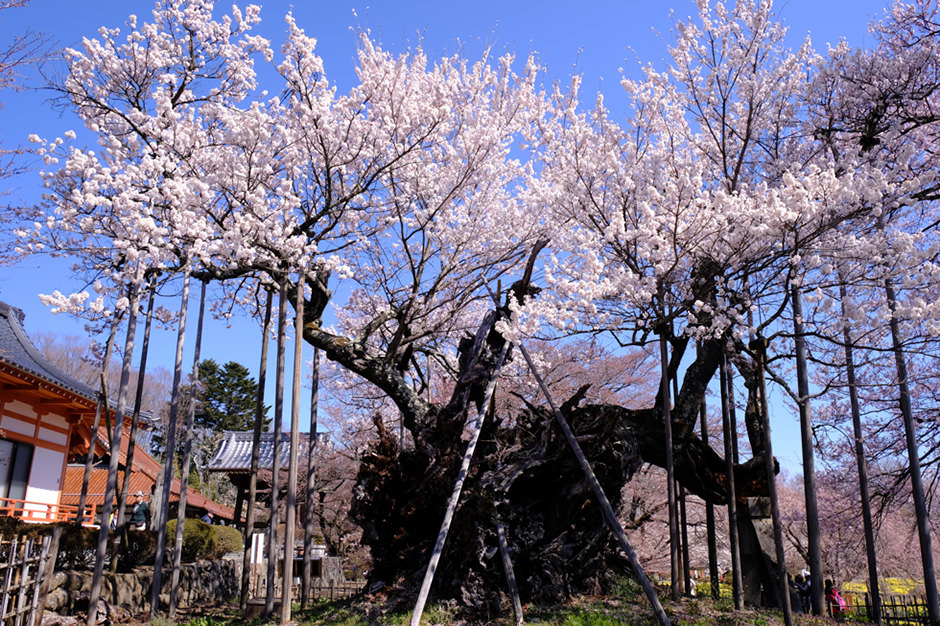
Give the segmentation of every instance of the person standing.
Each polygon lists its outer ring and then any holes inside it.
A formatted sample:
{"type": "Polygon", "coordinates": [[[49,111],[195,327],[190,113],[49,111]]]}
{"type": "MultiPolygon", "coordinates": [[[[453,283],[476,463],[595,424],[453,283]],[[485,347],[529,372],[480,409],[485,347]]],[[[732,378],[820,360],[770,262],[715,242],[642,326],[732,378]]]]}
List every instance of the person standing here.
{"type": "Polygon", "coordinates": [[[130,525],[132,530],[146,530],[148,523],[150,511],[149,506],[145,499],[142,491],[138,491],[135,497],[135,501],[130,520],[130,525]]]}
{"type": "Polygon", "coordinates": [[[843,619],[847,611],[847,603],[841,595],[831,579],[825,579],[825,598],[829,615],[837,619],[843,619]]]}

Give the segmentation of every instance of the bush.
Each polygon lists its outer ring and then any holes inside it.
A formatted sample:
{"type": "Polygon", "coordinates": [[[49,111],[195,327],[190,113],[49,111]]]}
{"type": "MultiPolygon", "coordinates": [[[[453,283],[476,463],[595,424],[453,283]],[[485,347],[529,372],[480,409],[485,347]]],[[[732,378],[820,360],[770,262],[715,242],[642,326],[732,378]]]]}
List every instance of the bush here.
{"type": "Polygon", "coordinates": [[[130,571],[134,568],[143,565],[154,565],[157,546],[157,531],[128,531],[126,541],[122,542],[119,566],[122,571],[130,571]]]}
{"type": "Polygon", "coordinates": [[[7,515],[0,515],[0,537],[8,538],[12,536],[20,536],[23,532],[26,524],[19,519],[15,517],[7,515]]]}
{"type": "Polygon", "coordinates": [[[230,526],[212,526],[211,528],[216,535],[217,543],[217,553],[216,557],[220,557],[226,554],[234,552],[241,552],[245,549],[241,533],[237,528],[230,526]]]}
{"type": "MultiPolygon", "coordinates": [[[[94,528],[79,527],[69,522],[60,522],[56,524],[42,524],[26,523],[14,516],[0,516],[0,536],[7,538],[14,536],[23,539],[28,537],[37,540],[52,534],[54,528],[58,526],[62,529],[55,569],[59,570],[70,569],[88,569],[93,567],[97,546],[98,530],[94,528]]],[[[0,555],[0,560],[5,562],[8,556],[5,552],[0,555]]]]}
{"type": "Polygon", "coordinates": [[[90,569],[94,567],[98,538],[98,529],[77,526],[71,523],[59,523],[62,529],[55,569],[57,570],[90,569]]]}
{"type": "MultiPolygon", "coordinates": [[[[181,554],[181,562],[191,562],[201,559],[210,559],[215,558],[218,547],[217,533],[213,532],[213,527],[197,519],[184,519],[183,538],[183,544],[181,554]]],[[[166,525],[167,541],[167,553],[170,554],[175,541],[177,521],[173,520],[166,525]]]]}

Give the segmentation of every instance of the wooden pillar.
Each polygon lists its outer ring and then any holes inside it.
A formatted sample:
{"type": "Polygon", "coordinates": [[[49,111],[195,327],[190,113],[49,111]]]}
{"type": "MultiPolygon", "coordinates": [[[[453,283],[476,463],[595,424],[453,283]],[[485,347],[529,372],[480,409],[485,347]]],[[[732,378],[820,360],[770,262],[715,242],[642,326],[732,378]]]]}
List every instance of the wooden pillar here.
{"type": "Polygon", "coordinates": [[[245,491],[244,487],[240,486],[237,489],[235,509],[233,519],[233,525],[236,527],[242,527],[242,513],[245,497],[245,491]]]}
{"type": "Polygon", "coordinates": [[[247,609],[248,597],[250,590],[250,570],[252,535],[254,531],[257,494],[257,475],[259,467],[259,452],[262,426],[264,421],[264,400],[266,381],[267,364],[273,294],[269,290],[267,294],[262,333],[262,342],[257,395],[256,400],[248,494],[247,493],[248,508],[243,536],[244,540],[243,566],[241,584],[240,607],[243,612],[247,609]]]}

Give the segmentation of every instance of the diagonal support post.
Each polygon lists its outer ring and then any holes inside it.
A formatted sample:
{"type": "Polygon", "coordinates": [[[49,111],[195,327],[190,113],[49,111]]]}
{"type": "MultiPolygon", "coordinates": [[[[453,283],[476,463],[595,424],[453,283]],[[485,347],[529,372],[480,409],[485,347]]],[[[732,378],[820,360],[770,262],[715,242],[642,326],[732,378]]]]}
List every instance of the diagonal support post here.
{"type": "Polygon", "coordinates": [[[462,490],[479,437],[482,430],[483,424],[496,384],[497,376],[510,346],[509,342],[505,342],[494,368],[493,373],[485,389],[485,394],[476,418],[468,445],[446,510],[445,515],[419,594],[410,624],[412,626],[418,626],[423,612],[446,539],[462,490]]]}
{"type": "Polygon", "coordinates": [[[670,622],[660,602],[656,591],[641,565],[634,550],[628,540],[620,522],[593,471],[567,421],[553,401],[543,379],[538,372],[528,352],[522,344],[517,345],[544,395],[559,425],[578,461],[603,511],[605,519],[627,557],[635,576],[640,583],[661,626],[669,626],[670,622]]]}

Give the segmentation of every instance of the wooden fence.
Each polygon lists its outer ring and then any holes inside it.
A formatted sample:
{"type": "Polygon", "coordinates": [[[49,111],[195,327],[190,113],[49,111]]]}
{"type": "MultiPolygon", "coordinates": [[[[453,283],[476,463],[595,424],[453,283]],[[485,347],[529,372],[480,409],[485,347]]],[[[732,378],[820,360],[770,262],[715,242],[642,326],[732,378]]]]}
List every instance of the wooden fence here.
{"type": "Polygon", "coordinates": [[[40,539],[15,537],[7,539],[0,537],[0,623],[4,626],[31,626],[40,624],[46,595],[54,568],[61,528],[56,528],[51,536],[45,536],[40,539]]]}
{"type": "MultiPolygon", "coordinates": [[[[929,624],[927,605],[925,597],[920,597],[909,595],[881,595],[881,623],[889,625],[915,626],[922,624],[929,624]]],[[[846,595],[849,612],[857,618],[866,618],[872,614],[870,594],[846,595]]]]}
{"type": "MultiPolygon", "coordinates": [[[[314,600],[326,600],[331,601],[343,599],[357,594],[361,592],[365,585],[365,581],[344,581],[342,582],[336,582],[311,584],[310,593],[310,597],[314,600]]],[[[299,585],[294,585],[294,598],[299,601],[301,590],[299,585]]]]}
{"type": "MultiPolygon", "coordinates": [[[[360,593],[365,586],[365,581],[324,582],[319,578],[315,578],[311,581],[310,596],[313,600],[340,600],[360,593]]],[[[263,598],[266,592],[266,576],[265,569],[261,566],[255,566],[249,580],[249,593],[252,598],[263,598]]],[[[295,600],[300,601],[302,584],[296,579],[292,587],[292,594],[295,600]]],[[[275,582],[274,596],[280,598],[281,582],[281,577],[276,577],[275,582]]]]}

